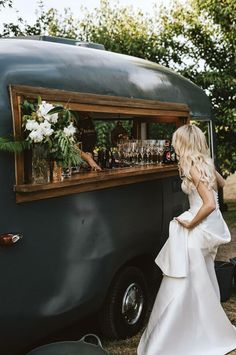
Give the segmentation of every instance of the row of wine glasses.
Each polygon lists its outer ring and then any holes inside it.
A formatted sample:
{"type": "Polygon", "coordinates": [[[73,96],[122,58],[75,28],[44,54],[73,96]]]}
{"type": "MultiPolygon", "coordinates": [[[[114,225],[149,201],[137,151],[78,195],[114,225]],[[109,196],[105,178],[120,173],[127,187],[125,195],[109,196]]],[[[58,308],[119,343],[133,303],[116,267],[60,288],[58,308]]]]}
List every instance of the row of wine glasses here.
{"type": "Polygon", "coordinates": [[[148,140],[135,140],[123,141],[119,142],[119,143],[115,149],[117,153],[120,164],[122,166],[146,165],[151,164],[161,164],[165,148],[165,140],[152,140],[146,139],[148,140]]]}

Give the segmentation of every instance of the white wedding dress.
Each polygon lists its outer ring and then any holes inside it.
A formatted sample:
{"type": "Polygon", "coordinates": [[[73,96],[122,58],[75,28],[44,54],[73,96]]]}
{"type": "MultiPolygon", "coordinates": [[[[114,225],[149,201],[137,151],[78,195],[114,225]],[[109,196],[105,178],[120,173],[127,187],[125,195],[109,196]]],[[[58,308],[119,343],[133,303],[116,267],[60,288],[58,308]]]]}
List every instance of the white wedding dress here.
{"type": "MultiPolygon", "coordinates": [[[[157,257],[155,261],[163,273],[163,279],[154,304],[148,325],[141,338],[137,351],[137,355],[224,355],[236,348],[236,330],[227,317],[220,303],[220,295],[214,267],[214,261],[219,244],[228,243],[231,239],[230,233],[219,209],[217,193],[213,190],[217,206],[215,210],[192,230],[188,230],[182,226],[174,219],[170,222],[169,231],[169,237],[157,257]]],[[[188,195],[190,208],[178,217],[184,220],[191,220],[202,205],[202,200],[195,187],[188,195]]]]}

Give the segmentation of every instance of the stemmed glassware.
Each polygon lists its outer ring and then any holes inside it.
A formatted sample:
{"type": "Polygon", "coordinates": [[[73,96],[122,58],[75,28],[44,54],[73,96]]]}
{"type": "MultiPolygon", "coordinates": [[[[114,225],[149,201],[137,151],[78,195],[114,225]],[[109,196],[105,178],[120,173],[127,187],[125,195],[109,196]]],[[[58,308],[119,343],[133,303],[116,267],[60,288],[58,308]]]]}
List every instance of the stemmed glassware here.
{"type": "Polygon", "coordinates": [[[145,157],[146,159],[145,164],[147,165],[151,164],[151,146],[149,142],[147,140],[145,143],[145,154],[146,152],[145,157]]]}
{"type": "Polygon", "coordinates": [[[150,164],[154,164],[153,156],[154,150],[154,145],[156,144],[156,140],[151,140],[152,139],[144,141],[146,142],[146,148],[147,162],[145,163],[150,164]]]}
{"type": "Polygon", "coordinates": [[[139,165],[144,165],[145,163],[144,159],[145,151],[145,146],[141,140],[139,148],[139,152],[141,159],[139,165]]]}
{"type": "Polygon", "coordinates": [[[139,164],[139,146],[138,141],[137,141],[134,146],[133,154],[134,158],[134,164],[137,165],[139,164]]]}
{"type": "Polygon", "coordinates": [[[124,147],[123,143],[119,143],[118,145],[117,143],[117,148],[118,158],[120,163],[120,167],[123,167],[124,165],[124,147]]]}
{"type": "Polygon", "coordinates": [[[120,142],[117,146],[117,154],[121,167],[127,166],[142,165],[157,164],[161,164],[163,156],[165,145],[165,140],[132,140],[128,141],[126,140],[120,142]]]}
{"type": "Polygon", "coordinates": [[[164,152],[165,144],[165,140],[158,140],[158,161],[160,165],[162,162],[162,160],[164,152]]]}

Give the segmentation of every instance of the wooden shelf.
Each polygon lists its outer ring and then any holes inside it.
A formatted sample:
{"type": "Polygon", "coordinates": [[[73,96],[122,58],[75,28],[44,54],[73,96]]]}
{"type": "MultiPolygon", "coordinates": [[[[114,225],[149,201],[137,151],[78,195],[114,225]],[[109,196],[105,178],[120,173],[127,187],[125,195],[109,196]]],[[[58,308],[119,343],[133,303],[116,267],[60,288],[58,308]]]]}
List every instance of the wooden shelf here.
{"type": "MultiPolygon", "coordinates": [[[[108,114],[110,120],[117,120],[120,114],[122,114],[133,120],[133,134],[135,138],[141,139],[142,125],[143,122],[169,123],[174,124],[176,128],[187,122],[190,118],[188,105],[181,103],[167,102],[124,97],[67,91],[50,88],[25,86],[21,85],[14,85],[9,87],[10,93],[12,111],[14,135],[18,140],[25,136],[22,126],[22,119],[21,104],[26,100],[36,100],[38,96],[50,103],[54,104],[59,103],[74,111],[98,113],[108,114]]],[[[61,182],[38,185],[23,184],[29,180],[30,172],[30,159],[25,152],[15,155],[15,180],[16,202],[23,202],[49,198],[66,195],[135,183],[147,180],[151,180],[167,176],[177,174],[177,168],[172,166],[155,166],[132,168],[127,168],[118,170],[97,172],[79,173],[71,178],[61,182]]]]}
{"type": "Polygon", "coordinates": [[[14,190],[16,193],[16,202],[19,203],[44,199],[62,196],[84,192],[97,190],[141,182],[158,179],[170,176],[178,175],[178,169],[176,164],[170,165],[154,165],[134,167],[115,169],[97,172],[92,171],[90,172],[80,172],[73,175],[69,178],[64,179],[63,181],[44,184],[29,184],[15,185],[14,190]]]}

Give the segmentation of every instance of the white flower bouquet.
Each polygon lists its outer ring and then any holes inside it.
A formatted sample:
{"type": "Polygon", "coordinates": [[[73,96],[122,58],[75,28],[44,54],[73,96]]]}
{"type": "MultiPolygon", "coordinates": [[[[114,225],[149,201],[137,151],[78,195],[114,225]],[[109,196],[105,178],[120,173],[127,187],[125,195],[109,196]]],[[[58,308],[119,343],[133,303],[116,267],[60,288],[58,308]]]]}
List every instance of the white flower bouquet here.
{"type": "Polygon", "coordinates": [[[44,150],[45,158],[56,162],[63,167],[77,166],[81,161],[80,152],[77,148],[75,138],[76,128],[74,124],[74,117],[72,112],[60,105],[53,105],[45,101],[41,101],[40,96],[37,103],[31,103],[25,100],[22,106],[23,114],[23,125],[26,135],[26,140],[31,147],[40,147],[44,150]]]}

